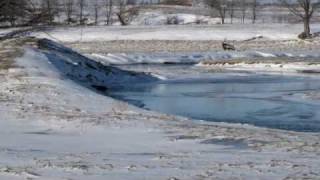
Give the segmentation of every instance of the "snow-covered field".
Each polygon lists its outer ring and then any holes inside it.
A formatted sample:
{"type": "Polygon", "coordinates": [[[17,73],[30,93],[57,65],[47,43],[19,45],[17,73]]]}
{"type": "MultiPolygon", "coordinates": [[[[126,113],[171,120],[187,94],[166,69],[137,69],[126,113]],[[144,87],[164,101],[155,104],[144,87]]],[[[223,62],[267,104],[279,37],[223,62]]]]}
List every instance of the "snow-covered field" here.
{"type": "Polygon", "coordinates": [[[301,61],[295,62],[282,61],[274,62],[276,61],[271,61],[265,62],[267,61],[255,62],[246,61],[240,62],[242,61],[218,62],[212,62],[208,61],[210,62],[199,62],[198,66],[210,69],[217,69],[238,70],[246,71],[259,72],[273,72],[294,73],[316,74],[320,73],[320,61],[313,62],[311,61],[307,61],[305,62],[301,61]]]}
{"type": "MultiPolygon", "coordinates": [[[[259,60],[269,60],[270,64],[274,64],[276,60],[279,67],[282,64],[293,62],[303,59],[315,60],[320,58],[320,53],[315,51],[305,51],[288,53],[282,52],[272,52],[268,53],[259,51],[253,51],[231,52],[226,52],[218,51],[220,52],[198,53],[174,53],[176,54],[168,53],[112,53],[104,54],[88,53],[87,56],[98,61],[103,62],[109,64],[118,65],[141,64],[194,64],[201,63],[201,65],[205,65],[216,64],[224,65],[227,63],[234,64],[238,64],[244,61],[250,60],[252,61],[247,62],[251,64],[255,62],[259,64],[259,60]],[[270,59],[275,59],[275,61],[270,61],[270,59]],[[290,61],[284,59],[293,59],[290,61]]],[[[315,65],[309,62],[303,63],[293,63],[298,66],[303,65],[315,65]]]]}
{"type": "MultiPolygon", "coordinates": [[[[131,26],[121,27],[117,26],[113,27],[102,26],[84,27],[75,27],[55,28],[46,31],[46,33],[41,32],[37,33],[34,33],[35,36],[48,38],[65,42],[83,42],[121,40],[220,40],[220,41],[225,39],[230,40],[246,40],[254,37],[261,36],[270,40],[280,40],[297,39],[297,34],[301,33],[303,26],[300,24],[260,24],[247,26],[247,24],[227,24],[223,25],[215,25],[205,26],[203,25],[187,26],[182,25],[178,26],[173,25],[171,26],[131,26]],[[49,37],[47,33],[49,33],[49,37]]],[[[320,28],[319,24],[313,24],[312,28],[314,32],[319,32],[320,28]]]]}
{"type": "MultiPolygon", "coordinates": [[[[302,25],[274,24],[265,25],[260,24],[250,26],[242,25],[183,26],[117,27],[86,27],[54,28],[45,32],[32,33],[33,37],[46,38],[67,44],[85,44],[86,56],[81,55],[70,49],[48,40],[41,40],[39,47],[32,39],[30,44],[23,40],[9,40],[0,43],[0,55],[16,63],[8,69],[0,69],[0,164],[0,179],[130,179],[287,179],[316,179],[320,177],[320,138],[319,133],[301,133],[253,127],[249,125],[200,122],[195,122],[187,118],[172,116],[144,110],[106,96],[110,86],[120,83],[127,85],[141,81],[156,81],[163,79],[208,76],[217,70],[222,69],[239,71],[251,69],[255,71],[313,73],[320,72],[319,63],[318,40],[310,41],[299,41],[295,38],[301,31],[302,25]],[[263,37],[249,42],[254,45],[268,41],[268,46],[274,46],[272,50],[252,50],[248,46],[239,51],[231,52],[212,51],[208,52],[172,53],[109,53],[103,42],[124,40],[147,41],[152,44],[154,40],[165,41],[183,40],[190,41],[199,41],[210,40],[219,42],[219,49],[222,40],[237,41],[247,40],[255,37],[263,37]],[[123,68],[140,72],[139,73],[108,66],[110,64],[121,65],[139,63],[193,63],[198,64],[192,72],[183,69],[177,72],[171,70],[139,69],[135,67],[123,68]],[[275,50],[279,44],[287,46],[290,51],[275,50]],[[21,52],[22,58],[14,57],[15,52],[21,52]],[[88,46],[84,43],[92,43],[102,47],[88,46]],[[262,60],[254,63],[247,60],[262,60]],[[274,58],[282,61],[273,62],[274,58]],[[305,48],[299,50],[300,45],[305,48]],[[311,61],[302,62],[307,59],[311,61]]],[[[302,95],[307,100],[319,101],[319,93],[315,91],[302,95]]],[[[320,25],[313,25],[313,31],[320,31],[320,25]]],[[[132,48],[130,52],[137,50],[132,48]]]]}
{"type": "Polygon", "coordinates": [[[206,24],[210,25],[217,24],[221,24],[221,19],[219,18],[213,18],[209,16],[203,16],[192,14],[165,14],[161,12],[147,12],[140,14],[134,18],[132,22],[129,23],[132,25],[147,25],[151,26],[158,25],[168,25],[173,24],[177,25],[200,24],[206,24]]]}
{"type": "MultiPolygon", "coordinates": [[[[108,82],[110,74],[106,76],[95,76],[104,66],[87,65],[87,59],[74,52],[46,41],[41,50],[34,47],[23,47],[24,55],[15,60],[16,65],[7,70],[0,70],[1,85],[0,90],[0,124],[2,128],[0,135],[0,179],[138,179],[286,179],[315,179],[320,176],[319,165],[319,135],[283,131],[259,128],[246,125],[232,125],[220,123],[208,123],[202,122],[196,123],[185,118],[171,116],[145,111],[95,92],[87,88],[89,84],[80,83],[85,74],[108,82]],[[91,71],[78,74],[83,66],[94,67],[91,71]],[[56,62],[65,63],[65,66],[57,66],[56,62]],[[77,79],[74,75],[81,75],[77,79]]],[[[16,41],[1,43],[2,55],[10,51],[14,51],[17,46],[16,41]]],[[[119,76],[129,76],[126,72],[117,71],[119,76]]],[[[133,83],[138,80],[130,79],[129,83],[133,83]]]]}

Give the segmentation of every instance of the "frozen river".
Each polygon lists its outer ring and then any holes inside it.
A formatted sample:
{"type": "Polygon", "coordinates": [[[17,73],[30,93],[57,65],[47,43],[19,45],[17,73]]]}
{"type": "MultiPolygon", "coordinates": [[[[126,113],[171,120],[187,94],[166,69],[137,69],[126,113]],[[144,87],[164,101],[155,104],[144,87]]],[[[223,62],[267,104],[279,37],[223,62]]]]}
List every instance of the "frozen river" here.
{"type": "MultiPolygon", "coordinates": [[[[127,88],[120,88],[111,92],[112,96],[117,97],[144,108],[169,114],[179,115],[197,119],[218,122],[225,122],[251,124],[256,126],[288,130],[310,132],[320,132],[320,104],[304,97],[310,93],[320,90],[320,80],[314,76],[298,75],[266,74],[262,74],[243,72],[221,72],[199,75],[195,78],[190,78],[192,75],[184,75],[177,79],[161,81],[156,83],[136,84],[127,88]]],[[[176,69],[184,69],[188,71],[189,66],[159,65],[153,69],[161,70],[172,73],[176,69]]],[[[144,65],[136,69],[147,69],[148,65],[144,65]]],[[[135,69],[131,67],[126,69],[135,69]]]]}

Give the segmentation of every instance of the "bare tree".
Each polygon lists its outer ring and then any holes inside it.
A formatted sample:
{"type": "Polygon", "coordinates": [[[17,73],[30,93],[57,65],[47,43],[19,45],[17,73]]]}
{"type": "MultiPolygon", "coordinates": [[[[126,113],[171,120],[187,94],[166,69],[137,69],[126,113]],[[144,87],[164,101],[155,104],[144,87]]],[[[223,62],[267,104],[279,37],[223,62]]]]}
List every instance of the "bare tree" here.
{"type": "Polygon", "coordinates": [[[105,10],[106,14],[106,21],[107,25],[112,25],[112,20],[113,10],[114,0],[105,0],[105,4],[106,12],[105,10]]]}
{"type": "Polygon", "coordinates": [[[219,16],[221,19],[221,23],[224,24],[225,24],[226,13],[227,9],[227,1],[225,0],[205,0],[205,3],[212,9],[214,9],[218,11],[219,15],[219,16]]]}
{"type": "Polygon", "coordinates": [[[253,0],[252,5],[252,24],[255,24],[256,23],[257,15],[257,9],[258,5],[257,0],[253,0]]]}
{"type": "Polygon", "coordinates": [[[122,26],[123,24],[123,26],[127,25],[127,23],[124,16],[125,16],[127,5],[127,0],[119,0],[119,10],[117,14],[119,20],[122,26]]]}
{"type": "Polygon", "coordinates": [[[241,23],[244,24],[245,22],[246,15],[247,11],[247,4],[246,0],[241,0],[240,4],[241,12],[241,23]]]}
{"type": "Polygon", "coordinates": [[[0,21],[3,22],[8,22],[12,25],[10,26],[15,26],[17,20],[25,18],[26,15],[30,13],[30,9],[28,8],[28,4],[26,0],[0,0],[0,21]]]}
{"type": "Polygon", "coordinates": [[[228,3],[228,11],[230,15],[230,23],[233,24],[233,20],[235,13],[235,0],[229,0],[228,3]]]}
{"type": "Polygon", "coordinates": [[[94,10],[95,24],[96,26],[98,23],[99,17],[100,5],[98,0],[95,0],[93,6],[94,6],[94,10]]]}
{"type": "Polygon", "coordinates": [[[57,14],[58,16],[59,10],[59,5],[58,1],[54,0],[44,0],[40,1],[42,2],[41,6],[42,13],[41,13],[43,17],[44,21],[48,20],[49,24],[53,24],[54,20],[56,16],[57,14]]]}
{"type": "MultiPolygon", "coordinates": [[[[160,1],[164,4],[169,5],[177,5],[188,6],[192,6],[193,4],[193,0],[164,0],[160,1]]],[[[147,4],[147,1],[145,1],[145,4],[147,4]]],[[[159,0],[158,3],[160,2],[159,0]]]]}
{"type": "Polygon", "coordinates": [[[320,0],[295,0],[295,2],[290,1],[290,2],[287,0],[281,0],[284,5],[295,15],[303,20],[304,26],[304,32],[298,36],[301,38],[310,38],[311,36],[310,23],[314,13],[319,7],[320,2],[318,1],[320,0]]]}
{"type": "Polygon", "coordinates": [[[84,9],[86,5],[86,0],[78,0],[79,10],[79,19],[80,25],[84,25],[85,23],[84,13],[84,9]]]}
{"type": "Polygon", "coordinates": [[[64,0],[64,6],[65,12],[67,19],[67,23],[69,24],[73,21],[72,19],[72,15],[74,11],[74,0],[64,0]]]}

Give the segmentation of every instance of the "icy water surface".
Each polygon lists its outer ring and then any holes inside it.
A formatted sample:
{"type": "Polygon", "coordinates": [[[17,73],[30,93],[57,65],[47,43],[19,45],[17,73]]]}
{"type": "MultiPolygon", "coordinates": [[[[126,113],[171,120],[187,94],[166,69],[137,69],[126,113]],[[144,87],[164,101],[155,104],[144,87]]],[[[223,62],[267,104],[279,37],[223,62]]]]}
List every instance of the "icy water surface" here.
{"type": "Polygon", "coordinates": [[[127,88],[118,89],[111,94],[114,96],[120,98],[139,106],[164,113],[184,116],[196,119],[218,122],[243,123],[264,127],[288,130],[310,132],[320,132],[320,103],[313,101],[304,98],[304,94],[314,91],[320,90],[320,82],[318,78],[305,76],[268,75],[258,74],[244,73],[240,75],[231,73],[215,73],[217,74],[206,78],[172,80],[149,84],[136,84],[127,88]]]}

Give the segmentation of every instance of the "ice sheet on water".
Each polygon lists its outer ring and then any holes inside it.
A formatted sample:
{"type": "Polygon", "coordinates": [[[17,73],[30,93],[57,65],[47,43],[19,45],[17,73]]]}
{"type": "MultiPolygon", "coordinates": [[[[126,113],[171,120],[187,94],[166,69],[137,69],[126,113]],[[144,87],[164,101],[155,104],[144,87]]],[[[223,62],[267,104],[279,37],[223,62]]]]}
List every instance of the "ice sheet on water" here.
{"type": "Polygon", "coordinates": [[[317,103],[312,103],[301,97],[292,97],[297,93],[305,94],[320,88],[319,80],[311,77],[278,75],[250,74],[239,76],[228,75],[226,72],[224,76],[222,74],[205,79],[186,79],[172,80],[159,83],[149,84],[137,84],[133,87],[127,88],[113,92],[118,98],[137,103],[143,104],[145,108],[171,114],[184,116],[195,119],[200,119],[209,121],[248,124],[265,127],[298,131],[311,131],[315,132],[320,131],[318,110],[320,106],[319,102],[317,103]]]}

